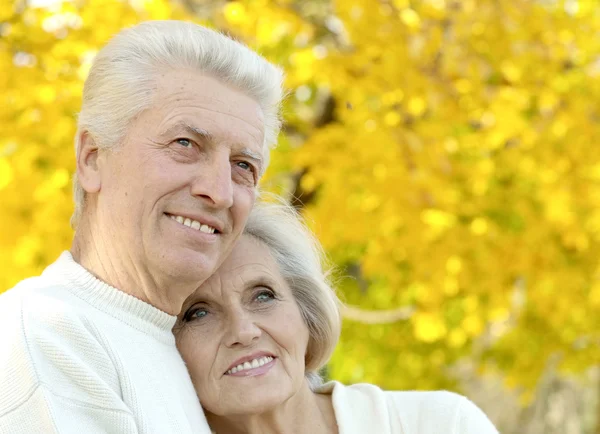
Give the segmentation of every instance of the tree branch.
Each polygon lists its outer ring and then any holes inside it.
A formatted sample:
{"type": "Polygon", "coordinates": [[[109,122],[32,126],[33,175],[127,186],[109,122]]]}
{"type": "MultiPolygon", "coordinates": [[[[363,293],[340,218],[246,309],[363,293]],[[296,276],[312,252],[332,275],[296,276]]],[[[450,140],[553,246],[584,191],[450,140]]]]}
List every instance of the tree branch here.
{"type": "Polygon", "coordinates": [[[401,321],[405,321],[411,317],[415,310],[415,306],[406,306],[390,310],[365,310],[355,306],[344,305],[341,310],[342,317],[349,320],[359,322],[366,324],[386,324],[401,321]]]}

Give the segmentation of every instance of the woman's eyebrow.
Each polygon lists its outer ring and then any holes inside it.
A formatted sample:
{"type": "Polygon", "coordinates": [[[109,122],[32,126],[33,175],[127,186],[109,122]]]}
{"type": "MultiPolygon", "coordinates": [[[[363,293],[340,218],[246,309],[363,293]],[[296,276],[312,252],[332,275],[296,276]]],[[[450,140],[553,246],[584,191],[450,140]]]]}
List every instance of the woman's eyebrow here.
{"type": "Polygon", "coordinates": [[[195,305],[199,303],[206,303],[207,299],[207,297],[203,295],[202,297],[198,297],[188,298],[184,303],[181,310],[180,314],[184,314],[188,309],[195,305]]]}
{"type": "MultiPolygon", "coordinates": [[[[240,279],[244,280],[240,290],[238,286],[238,291],[244,291],[251,290],[257,287],[264,287],[266,286],[272,289],[277,289],[281,284],[281,282],[273,277],[264,274],[256,275],[245,278],[242,272],[240,279]]],[[[202,295],[195,296],[187,300],[184,304],[181,312],[183,313],[193,306],[199,303],[208,303],[217,301],[218,302],[222,300],[220,298],[212,295],[203,293],[202,295]]]]}
{"type": "Polygon", "coordinates": [[[258,276],[253,276],[244,281],[244,289],[246,290],[253,289],[257,287],[262,287],[267,286],[273,289],[279,285],[277,281],[273,278],[269,276],[262,275],[258,276]]]}

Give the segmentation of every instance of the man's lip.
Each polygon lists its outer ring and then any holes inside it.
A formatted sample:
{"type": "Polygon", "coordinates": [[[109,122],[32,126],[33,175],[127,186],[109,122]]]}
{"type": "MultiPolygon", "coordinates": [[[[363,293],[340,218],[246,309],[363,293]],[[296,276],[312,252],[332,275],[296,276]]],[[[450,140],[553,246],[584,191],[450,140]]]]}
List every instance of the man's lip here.
{"type": "Polygon", "coordinates": [[[202,216],[187,213],[165,212],[166,216],[180,216],[184,218],[188,218],[191,220],[195,220],[202,224],[207,225],[216,229],[220,233],[224,233],[224,225],[217,220],[202,216]]]}
{"type": "Polygon", "coordinates": [[[253,353],[250,355],[242,357],[238,359],[229,366],[226,370],[224,374],[233,368],[245,362],[253,360],[262,357],[271,357],[275,359],[277,357],[270,352],[264,351],[258,351],[260,352],[253,353]]]}

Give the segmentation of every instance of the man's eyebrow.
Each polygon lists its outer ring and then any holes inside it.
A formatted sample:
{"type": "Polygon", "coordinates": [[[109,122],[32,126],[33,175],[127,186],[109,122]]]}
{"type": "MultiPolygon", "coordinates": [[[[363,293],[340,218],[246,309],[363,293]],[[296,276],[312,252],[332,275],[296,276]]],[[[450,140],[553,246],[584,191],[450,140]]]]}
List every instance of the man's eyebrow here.
{"type": "Polygon", "coordinates": [[[262,168],[263,160],[262,155],[251,150],[247,148],[244,148],[240,150],[240,154],[249,158],[255,160],[262,170],[262,168]]]}
{"type": "MultiPolygon", "coordinates": [[[[192,135],[196,135],[209,143],[214,143],[214,136],[208,131],[191,125],[185,122],[179,122],[170,127],[161,134],[161,136],[169,136],[181,131],[184,131],[192,135]]],[[[259,169],[262,170],[263,166],[263,158],[261,154],[251,150],[242,144],[238,144],[235,148],[241,148],[238,153],[255,161],[259,165],[259,169]]]]}
{"type": "Polygon", "coordinates": [[[199,136],[207,141],[212,142],[213,141],[213,137],[211,133],[201,128],[195,127],[184,122],[178,122],[163,132],[160,136],[167,136],[171,135],[180,131],[184,131],[189,133],[193,135],[199,136]]]}

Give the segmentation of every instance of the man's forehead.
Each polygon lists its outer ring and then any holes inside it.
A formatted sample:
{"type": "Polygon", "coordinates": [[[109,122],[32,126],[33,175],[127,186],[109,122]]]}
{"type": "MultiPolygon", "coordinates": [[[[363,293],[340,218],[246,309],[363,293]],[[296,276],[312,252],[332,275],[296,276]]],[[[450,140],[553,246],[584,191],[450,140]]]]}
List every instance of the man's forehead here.
{"type": "Polygon", "coordinates": [[[236,117],[242,120],[264,125],[264,115],[263,110],[256,98],[241,90],[231,86],[219,78],[197,71],[176,70],[170,71],[159,78],[157,85],[157,96],[156,100],[160,102],[160,107],[172,108],[180,105],[197,107],[215,111],[225,115],[236,117]]]}
{"type": "Polygon", "coordinates": [[[264,114],[261,106],[258,101],[247,93],[233,87],[216,77],[201,72],[184,69],[175,69],[167,72],[160,76],[158,80],[155,98],[157,109],[168,116],[175,112],[188,111],[201,111],[203,117],[225,116],[234,122],[238,120],[246,125],[239,125],[244,129],[256,129],[260,135],[264,134],[264,114]]]}

